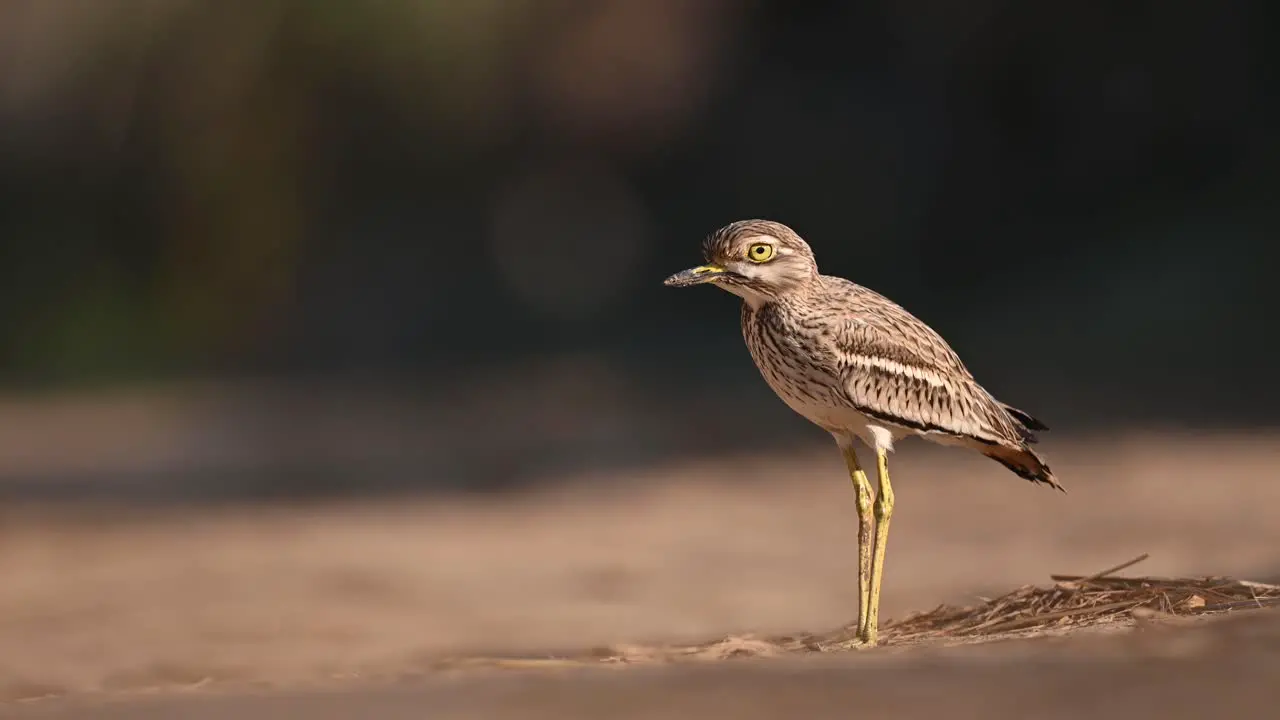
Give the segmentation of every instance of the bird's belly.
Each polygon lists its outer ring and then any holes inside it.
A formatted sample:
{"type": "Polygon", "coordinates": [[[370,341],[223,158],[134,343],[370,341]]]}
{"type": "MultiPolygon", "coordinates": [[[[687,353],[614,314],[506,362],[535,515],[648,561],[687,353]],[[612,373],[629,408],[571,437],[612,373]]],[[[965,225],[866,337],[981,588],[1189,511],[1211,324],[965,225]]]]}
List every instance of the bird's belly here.
{"type": "Polygon", "coordinates": [[[807,403],[780,393],[780,396],[791,409],[814,424],[834,434],[857,437],[870,448],[892,451],[896,441],[913,434],[920,434],[911,429],[871,418],[852,408],[811,403],[807,403]]]}
{"type": "Polygon", "coordinates": [[[867,418],[853,409],[799,402],[784,395],[783,399],[790,408],[814,424],[831,432],[846,432],[858,427],[867,425],[867,418]]]}
{"type": "Polygon", "coordinates": [[[798,388],[795,383],[785,381],[778,378],[772,373],[762,370],[762,374],[766,382],[778,397],[792,410],[814,424],[831,432],[848,431],[855,427],[865,426],[867,418],[861,413],[845,404],[839,403],[833,398],[827,398],[816,388],[822,386],[816,383],[806,388],[798,388]]]}
{"type": "Polygon", "coordinates": [[[762,370],[762,374],[770,387],[789,408],[812,423],[834,434],[856,436],[869,447],[892,450],[896,440],[917,433],[911,429],[869,417],[856,409],[833,399],[826,401],[811,391],[798,391],[793,384],[780,381],[770,373],[762,370]]]}
{"type": "Polygon", "coordinates": [[[847,408],[842,408],[823,390],[831,386],[817,378],[809,378],[799,381],[794,377],[784,376],[770,368],[761,365],[761,373],[768,386],[791,409],[816,424],[826,427],[829,421],[836,420],[842,416],[847,408]]]}

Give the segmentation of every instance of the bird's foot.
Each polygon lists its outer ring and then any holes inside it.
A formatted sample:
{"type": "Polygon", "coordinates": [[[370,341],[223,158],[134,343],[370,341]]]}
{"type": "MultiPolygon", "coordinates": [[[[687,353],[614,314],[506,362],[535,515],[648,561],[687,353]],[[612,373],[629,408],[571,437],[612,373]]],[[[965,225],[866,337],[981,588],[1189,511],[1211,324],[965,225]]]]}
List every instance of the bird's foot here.
{"type": "Polygon", "coordinates": [[[878,643],[875,637],[869,640],[854,628],[849,628],[846,632],[841,633],[818,645],[819,650],[826,652],[834,652],[869,649],[876,647],[878,643]]]}
{"type": "Polygon", "coordinates": [[[835,643],[827,648],[833,651],[859,651],[871,649],[876,647],[876,643],[868,641],[864,639],[856,637],[835,643]]]}

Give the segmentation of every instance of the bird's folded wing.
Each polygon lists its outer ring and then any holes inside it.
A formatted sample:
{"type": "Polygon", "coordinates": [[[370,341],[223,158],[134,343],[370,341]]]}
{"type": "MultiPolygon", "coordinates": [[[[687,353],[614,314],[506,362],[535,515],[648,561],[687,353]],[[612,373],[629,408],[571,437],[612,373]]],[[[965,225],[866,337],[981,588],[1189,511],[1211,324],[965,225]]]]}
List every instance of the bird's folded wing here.
{"type": "Polygon", "coordinates": [[[923,431],[968,437],[987,442],[997,442],[1013,431],[997,404],[975,381],[952,350],[931,330],[918,321],[916,325],[892,324],[874,324],[860,320],[851,320],[833,335],[843,388],[851,405],[868,416],[923,431]]]}

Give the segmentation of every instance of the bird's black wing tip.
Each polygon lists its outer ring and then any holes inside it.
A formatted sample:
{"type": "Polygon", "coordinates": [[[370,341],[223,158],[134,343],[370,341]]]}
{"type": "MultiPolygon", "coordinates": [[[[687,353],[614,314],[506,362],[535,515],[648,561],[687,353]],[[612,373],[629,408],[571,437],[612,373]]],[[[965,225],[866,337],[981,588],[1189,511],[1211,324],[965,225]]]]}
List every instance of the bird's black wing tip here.
{"type": "MultiPolygon", "coordinates": [[[[1044,423],[1028,413],[1005,403],[1001,403],[1007,413],[1013,417],[1026,431],[1049,431],[1051,429],[1044,423]]],[[[1036,437],[1030,432],[1026,434],[1032,438],[1036,437]]],[[[1035,440],[1029,440],[1031,443],[1035,440]]]]}

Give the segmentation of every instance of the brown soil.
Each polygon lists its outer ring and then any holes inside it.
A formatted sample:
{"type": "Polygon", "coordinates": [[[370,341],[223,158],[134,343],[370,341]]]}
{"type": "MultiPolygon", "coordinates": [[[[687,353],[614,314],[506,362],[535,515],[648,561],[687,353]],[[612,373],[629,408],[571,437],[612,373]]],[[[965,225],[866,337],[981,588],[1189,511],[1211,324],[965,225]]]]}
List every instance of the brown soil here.
{"type": "Polygon", "coordinates": [[[1270,581],[1279,567],[1280,445],[1272,438],[1145,438],[1116,442],[1059,442],[1048,447],[1069,495],[1034,488],[981,458],[909,445],[894,462],[898,503],[886,572],[885,614],[900,617],[945,603],[974,606],[979,630],[947,625],[947,609],[924,619],[927,635],[872,650],[842,652],[834,634],[857,610],[852,502],[835,452],[727,460],[649,471],[611,489],[592,488],[591,478],[573,478],[560,490],[500,501],[194,511],[8,509],[0,525],[0,715],[120,717],[406,717],[432,711],[431,717],[765,717],[874,710],[875,717],[912,717],[936,709],[1055,717],[1166,702],[1166,718],[1255,707],[1270,680],[1280,679],[1280,622],[1273,611],[1239,612],[1219,623],[1163,616],[1248,599],[1220,584],[1125,588],[1067,579],[1056,600],[1049,573],[1087,575],[1145,551],[1151,558],[1124,575],[1187,577],[1213,575],[1270,581]],[[475,662],[474,657],[537,658],[529,671],[475,662]],[[691,645],[716,662],[668,662],[691,645]],[[1129,629],[1140,605],[1141,632],[1085,632],[1129,629]]]}

